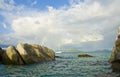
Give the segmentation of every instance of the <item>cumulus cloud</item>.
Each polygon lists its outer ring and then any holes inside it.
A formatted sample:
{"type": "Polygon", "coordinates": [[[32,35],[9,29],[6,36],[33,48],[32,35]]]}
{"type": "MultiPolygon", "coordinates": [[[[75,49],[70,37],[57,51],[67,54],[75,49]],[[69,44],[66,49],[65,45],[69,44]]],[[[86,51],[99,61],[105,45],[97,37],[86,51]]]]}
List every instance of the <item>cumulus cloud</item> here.
{"type": "Polygon", "coordinates": [[[10,1],[5,0],[7,1],[3,0],[0,0],[0,9],[7,10],[12,10],[15,8],[14,4],[14,0],[8,0],[10,1]]]}
{"type": "MultiPolygon", "coordinates": [[[[78,45],[84,50],[88,47],[92,49],[110,48],[112,45],[113,44],[116,32],[116,30],[120,21],[120,11],[118,7],[116,6],[119,6],[118,1],[119,0],[111,1],[112,2],[106,5],[105,4],[103,0],[100,1],[98,0],[91,1],[93,0],[86,0],[81,2],[81,0],[77,0],[74,2],[71,0],[71,5],[63,8],[63,7],[57,9],[51,6],[48,6],[48,11],[44,12],[36,11],[34,10],[28,11],[32,13],[25,12],[27,11],[23,11],[25,15],[21,14],[15,15],[12,19],[10,23],[11,25],[11,29],[14,31],[7,37],[11,37],[10,38],[6,40],[9,40],[15,43],[22,42],[35,43],[45,45],[50,47],[54,49],[60,48],[66,45],[78,45]],[[15,36],[13,37],[9,36],[11,35],[15,36]],[[11,39],[15,39],[16,40],[11,40],[11,39]]],[[[107,3],[110,1],[106,0],[109,1],[105,3],[107,3]]],[[[5,40],[4,38],[3,42],[5,40]]]]}

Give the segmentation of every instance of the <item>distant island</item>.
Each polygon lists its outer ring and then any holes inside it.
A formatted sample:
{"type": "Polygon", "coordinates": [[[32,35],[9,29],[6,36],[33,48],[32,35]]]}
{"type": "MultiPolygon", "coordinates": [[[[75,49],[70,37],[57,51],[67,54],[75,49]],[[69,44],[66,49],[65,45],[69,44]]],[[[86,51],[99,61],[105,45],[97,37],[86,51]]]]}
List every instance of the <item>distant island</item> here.
{"type": "Polygon", "coordinates": [[[73,49],[69,49],[67,50],[63,50],[63,52],[85,52],[83,50],[73,49]]]}

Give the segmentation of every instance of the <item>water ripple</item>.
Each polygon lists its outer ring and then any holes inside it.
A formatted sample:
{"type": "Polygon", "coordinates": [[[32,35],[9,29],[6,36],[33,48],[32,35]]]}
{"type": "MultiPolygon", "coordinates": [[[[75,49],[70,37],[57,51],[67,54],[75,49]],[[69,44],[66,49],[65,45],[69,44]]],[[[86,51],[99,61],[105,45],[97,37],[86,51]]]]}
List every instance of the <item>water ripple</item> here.
{"type": "Polygon", "coordinates": [[[61,58],[56,58],[56,60],[54,61],[42,63],[40,63],[29,65],[20,66],[14,65],[2,65],[1,63],[0,68],[0,77],[119,77],[120,75],[119,73],[112,72],[112,68],[111,70],[110,65],[108,62],[109,57],[110,53],[104,52],[106,53],[101,52],[103,53],[98,52],[94,53],[88,53],[91,54],[96,57],[88,58],[78,58],[77,55],[81,53],[80,52],[78,53],[66,53],[58,54],[56,55],[63,57],[61,58]]]}

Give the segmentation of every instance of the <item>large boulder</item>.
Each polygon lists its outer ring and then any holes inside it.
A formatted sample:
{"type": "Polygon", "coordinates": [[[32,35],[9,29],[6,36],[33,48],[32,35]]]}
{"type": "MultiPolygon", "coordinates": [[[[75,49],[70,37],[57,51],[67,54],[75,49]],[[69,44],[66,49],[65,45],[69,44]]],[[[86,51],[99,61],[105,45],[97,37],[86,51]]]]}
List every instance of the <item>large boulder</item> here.
{"type": "Polygon", "coordinates": [[[16,64],[20,65],[25,64],[30,64],[38,62],[41,62],[50,61],[55,59],[55,55],[54,51],[46,47],[35,44],[33,44],[21,43],[17,45],[17,48],[16,48],[13,46],[9,46],[3,54],[2,56],[2,60],[4,64],[16,64]]]}
{"type": "Polygon", "coordinates": [[[17,45],[17,49],[22,58],[26,64],[34,63],[37,62],[41,62],[53,60],[55,59],[55,54],[53,50],[49,49],[46,47],[34,44],[23,44],[21,43],[17,45]]]}
{"type": "Polygon", "coordinates": [[[118,36],[115,42],[115,44],[113,48],[111,56],[109,60],[109,62],[113,63],[112,64],[112,67],[114,71],[117,70],[118,71],[119,70],[120,72],[120,27],[118,30],[118,36]]]}

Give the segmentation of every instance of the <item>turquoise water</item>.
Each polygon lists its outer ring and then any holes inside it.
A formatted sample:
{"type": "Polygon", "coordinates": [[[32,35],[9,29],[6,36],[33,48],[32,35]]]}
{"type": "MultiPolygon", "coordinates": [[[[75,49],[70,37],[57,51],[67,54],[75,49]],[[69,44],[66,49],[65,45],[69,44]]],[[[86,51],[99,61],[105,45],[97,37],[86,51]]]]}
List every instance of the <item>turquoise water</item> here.
{"type": "Polygon", "coordinates": [[[62,52],[64,53],[59,53],[55,55],[63,57],[61,58],[56,58],[56,60],[54,61],[49,62],[41,63],[34,64],[21,66],[13,65],[5,65],[1,64],[0,67],[0,77],[120,77],[119,73],[113,72],[112,73],[112,69],[110,67],[110,63],[109,65],[108,60],[111,54],[111,52],[62,52]],[[95,57],[89,58],[77,58],[78,54],[84,54],[82,53],[87,53],[94,56],[95,57]]]}

